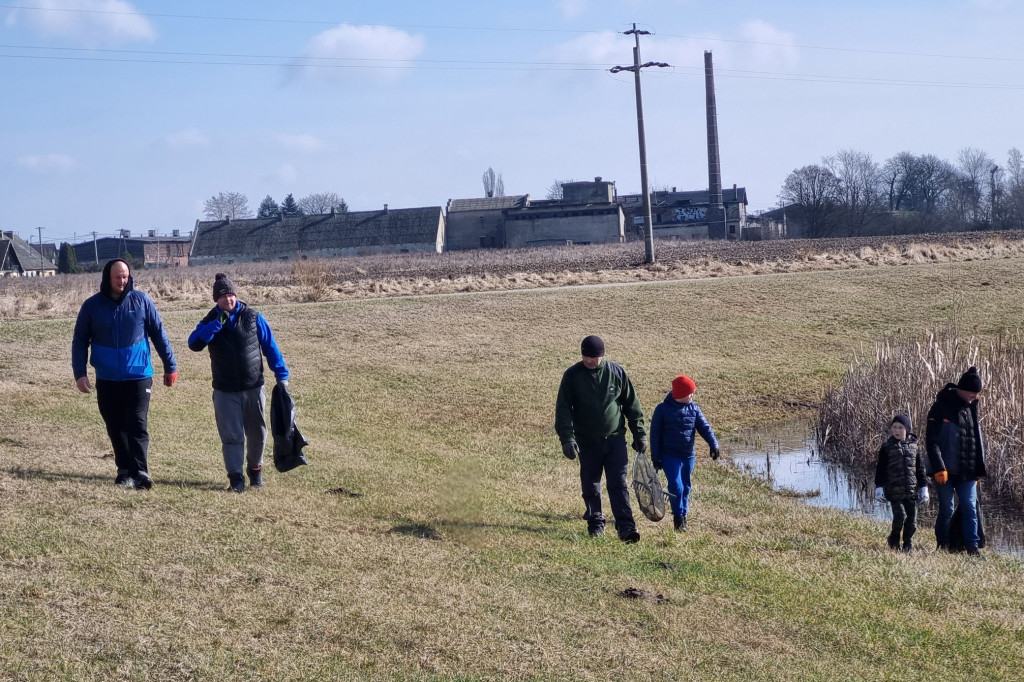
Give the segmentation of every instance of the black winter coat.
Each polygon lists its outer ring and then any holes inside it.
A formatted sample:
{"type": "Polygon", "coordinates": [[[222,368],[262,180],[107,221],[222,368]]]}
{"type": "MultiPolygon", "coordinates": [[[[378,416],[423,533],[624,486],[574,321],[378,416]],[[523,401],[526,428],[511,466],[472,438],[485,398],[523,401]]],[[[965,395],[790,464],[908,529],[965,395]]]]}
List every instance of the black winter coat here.
{"type": "Polygon", "coordinates": [[[910,501],[916,500],[917,490],[927,485],[923,459],[918,446],[918,440],[916,434],[909,434],[905,440],[899,441],[891,436],[880,448],[876,467],[875,480],[876,487],[883,487],[886,498],[891,502],[910,501]]]}
{"type": "Polygon", "coordinates": [[[978,416],[978,402],[966,403],[959,396],[955,384],[949,383],[937,394],[936,401],[928,412],[926,436],[926,446],[928,458],[926,468],[929,475],[944,470],[961,480],[975,480],[986,475],[984,447],[978,416]]]}

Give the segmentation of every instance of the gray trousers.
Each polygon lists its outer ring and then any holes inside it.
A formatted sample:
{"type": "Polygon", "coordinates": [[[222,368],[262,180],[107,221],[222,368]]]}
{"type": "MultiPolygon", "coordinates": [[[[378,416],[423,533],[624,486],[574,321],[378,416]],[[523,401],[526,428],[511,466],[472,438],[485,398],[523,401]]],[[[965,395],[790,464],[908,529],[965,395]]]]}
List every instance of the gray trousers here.
{"type": "Polygon", "coordinates": [[[249,468],[256,469],[262,466],[267,433],[267,425],[265,416],[266,396],[263,385],[245,391],[231,392],[214,390],[213,397],[216,422],[221,441],[224,463],[228,474],[243,474],[243,464],[247,462],[249,468]]]}

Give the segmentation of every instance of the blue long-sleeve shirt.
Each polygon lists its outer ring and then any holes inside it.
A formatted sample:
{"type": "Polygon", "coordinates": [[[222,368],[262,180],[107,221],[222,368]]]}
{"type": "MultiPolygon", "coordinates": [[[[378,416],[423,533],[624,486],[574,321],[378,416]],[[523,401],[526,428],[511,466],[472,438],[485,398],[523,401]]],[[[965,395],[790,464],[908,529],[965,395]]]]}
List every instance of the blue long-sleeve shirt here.
{"type": "MultiPolygon", "coordinates": [[[[257,335],[261,349],[271,370],[278,381],[287,380],[290,374],[283,357],[270,328],[263,315],[257,312],[257,335]]],[[[221,323],[219,314],[215,316],[208,322],[201,321],[190,335],[188,342],[189,348],[196,351],[202,351],[225,326],[233,328],[236,322],[236,317],[242,306],[240,300],[229,314],[226,325],[221,323]]]]}

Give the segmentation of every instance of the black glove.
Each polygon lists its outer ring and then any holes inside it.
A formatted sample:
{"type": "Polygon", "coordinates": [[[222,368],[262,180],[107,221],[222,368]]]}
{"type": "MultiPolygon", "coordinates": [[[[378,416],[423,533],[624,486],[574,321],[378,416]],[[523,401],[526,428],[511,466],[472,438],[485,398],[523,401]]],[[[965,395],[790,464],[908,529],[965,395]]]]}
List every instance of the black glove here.
{"type": "Polygon", "coordinates": [[[712,448],[710,451],[710,456],[712,460],[716,460],[720,457],[720,452],[718,448],[712,448]]]}
{"type": "Polygon", "coordinates": [[[632,447],[637,454],[642,454],[648,450],[648,442],[646,438],[642,437],[638,437],[633,440],[632,447]]]}
{"type": "Polygon", "coordinates": [[[652,460],[652,464],[655,470],[658,471],[662,469],[662,462],[660,459],[656,460],[652,460]]]}
{"type": "Polygon", "coordinates": [[[569,441],[562,444],[562,448],[563,454],[567,459],[574,460],[579,453],[579,449],[578,444],[574,441],[569,441]]]}

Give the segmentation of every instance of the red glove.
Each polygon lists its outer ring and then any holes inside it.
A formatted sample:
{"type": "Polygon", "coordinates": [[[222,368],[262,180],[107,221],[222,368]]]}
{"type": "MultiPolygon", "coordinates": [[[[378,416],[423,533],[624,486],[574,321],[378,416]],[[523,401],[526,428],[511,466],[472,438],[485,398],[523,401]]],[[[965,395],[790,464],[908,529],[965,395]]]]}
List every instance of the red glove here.
{"type": "Polygon", "coordinates": [[[935,473],[933,477],[936,483],[940,485],[944,485],[948,480],[948,473],[946,470],[942,470],[935,473]]]}
{"type": "Polygon", "coordinates": [[[163,381],[164,385],[168,387],[172,387],[176,381],[178,377],[178,371],[163,374],[163,381]]]}

